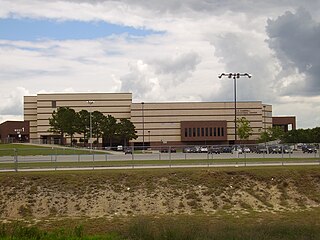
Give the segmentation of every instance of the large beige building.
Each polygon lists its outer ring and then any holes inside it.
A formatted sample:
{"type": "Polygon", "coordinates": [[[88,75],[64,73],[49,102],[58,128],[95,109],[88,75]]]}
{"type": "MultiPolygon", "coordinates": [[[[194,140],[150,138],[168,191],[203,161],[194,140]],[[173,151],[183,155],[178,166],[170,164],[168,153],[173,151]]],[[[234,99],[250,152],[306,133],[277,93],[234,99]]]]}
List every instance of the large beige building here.
{"type": "MultiPolygon", "coordinates": [[[[150,145],[169,144],[173,145],[188,144],[223,144],[234,143],[235,137],[235,111],[233,102],[176,102],[154,103],[145,102],[143,103],[132,103],[132,93],[62,93],[60,94],[39,94],[36,96],[24,96],[24,119],[30,122],[30,138],[31,142],[52,140],[53,134],[48,131],[49,127],[49,119],[52,115],[52,112],[58,107],[69,107],[75,109],[77,112],[83,109],[90,111],[99,111],[106,115],[110,114],[118,119],[123,118],[127,118],[131,120],[136,127],[138,138],[130,143],[136,145],[150,145]],[[92,100],[91,104],[87,102],[92,100]]],[[[247,102],[237,102],[237,118],[244,117],[251,122],[250,124],[253,129],[253,133],[249,140],[254,141],[258,138],[261,131],[272,126],[272,105],[263,104],[261,101],[251,101],[247,102]]]]}

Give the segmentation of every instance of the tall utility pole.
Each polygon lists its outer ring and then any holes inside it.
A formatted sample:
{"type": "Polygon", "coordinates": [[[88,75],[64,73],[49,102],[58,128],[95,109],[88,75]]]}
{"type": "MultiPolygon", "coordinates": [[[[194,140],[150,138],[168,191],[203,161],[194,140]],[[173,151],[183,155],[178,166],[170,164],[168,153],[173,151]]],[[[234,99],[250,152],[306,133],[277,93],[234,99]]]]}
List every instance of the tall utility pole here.
{"type": "Polygon", "coordinates": [[[89,105],[89,119],[90,117],[89,124],[90,138],[89,143],[90,141],[90,150],[92,150],[92,112],[91,105],[96,101],[90,100],[87,101],[87,102],[89,105]]]}
{"type": "Polygon", "coordinates": [[[237,93],[236,80],[240,78],[241,77],[246,77],[251,78],[252,76],[251,74],[245,73],[222,73],[217,77],[221,78],[224,77],[233,78],[234,82],[234,119],[235,137],[235,143],[234,141],[235,145],[237,141],[237,104],[236,106],[237,100],[237,93]]]}
{"type": "Polygon", "coordinates": [[[141,102],[142,108],[142,131],[143,129],[142,133],[143,141],[143,146],[142,151],[144,151],[145,140],[144,139],[144,102],[141,102]]]}

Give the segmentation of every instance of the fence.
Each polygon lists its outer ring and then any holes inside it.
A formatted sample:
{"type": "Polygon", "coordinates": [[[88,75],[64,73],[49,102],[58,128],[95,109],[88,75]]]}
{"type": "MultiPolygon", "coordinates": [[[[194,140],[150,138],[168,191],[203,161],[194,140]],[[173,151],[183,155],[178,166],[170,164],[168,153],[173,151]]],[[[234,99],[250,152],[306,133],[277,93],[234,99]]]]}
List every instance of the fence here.
{"type": "Polygon", "coordinates": [[[320,159],[319,144],[302,145],[266,145],[211,146],[160,146],[141,148],[143,147],[126,147],[120,146],[113,148],[96,148],[92,149],[55,147],[33,147],[2,149],[0,144],[0,171],[52,170],[85,169],[110,169],[133,168],[150,168],[191,167],[250,166],[293,165],[308,165],[320,164],[320,159]]]}

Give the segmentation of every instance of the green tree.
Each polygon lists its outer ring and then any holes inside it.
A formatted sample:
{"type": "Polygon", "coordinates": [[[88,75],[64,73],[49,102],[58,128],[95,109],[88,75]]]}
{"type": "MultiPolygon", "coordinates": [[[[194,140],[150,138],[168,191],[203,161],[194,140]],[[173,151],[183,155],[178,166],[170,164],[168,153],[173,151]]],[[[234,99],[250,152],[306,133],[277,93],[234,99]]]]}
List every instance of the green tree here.
{"type": "Polygon", "coordinates": [[[127,141],[134,139],[135,139],[139,136],[136,135],[135,127],[133,123],[129,120],[124,118],[122,118],[118,124],[117,133],[118,137],[119,135],[120,140],[122,140],[125,146],[127,145],[127,141]]]}
{"type": "Polygon", "coordinates": [[[276,126],[271,128],[270,129],[271,140],[282,140],[284,135],[284,132],[283,128],[279,127],[280,126],[276,126]]]}
{"type": "Polygon", "coordinates": [[[100,112],[98,111],[94,111],[92,114],[92,129],[93,137],[96,137],[97,144],[99,142],[99,138],[102,137],[102,128],[105,116],[100,112]]]}
{"type": "Polygon", "coordinates": [[[110,115],[109,115],[103,119],[102,128],[103,138],[109,141],[109,146],[112,147],[112,142],[115,137],[116,137],[117,131],[118,126],[116,118],[110,115]]]}
{"type": "Polygon", "coordinates": [[[237,133],[240,139],[243,140],[248,140],[251,135],[252,135],[252,130],[253,132],[251,125],[250,127],[250,122],[244,117],[237,119],[237,133]]]}
{"type": "Polygon", "coordinates": [[[85,143],[87,138],[88,139],[89,128],[90,122],[90,113],[86,110],[82,110],[76,114],[78,115],[77,119],[77,123],[76,125],[77,131],[77,133],[82,134],[83,134],[83,139],[85,143]]]}
{"type": "Polygon", "coordinates": [[[49,131],[52,132],[60,134],[61,142],[63,145],[64,143],[64,136],[65,134],[69,135],[71,139],[71,143],[72,143],[73,137],[76,131],[77,116],[76,112],[72,109],[68,107],[58,107],[57,111],[53,111],[52,116],[49,120],[50,127],[49,131]]]}
{"type": "Polygon", "coordinates": [[[297,129],[286,132],[283,137],[284,142],[291,143],[316,143],[320,141],[320,127],[315,127],[317,128],[309,129],[297,129]]]}
{"type": "Polygon", "coordinates": [[[280,140],[282,141],[284,137],[284,131],[281,127],[277,126],[273,127],[269,127],[267,130],[260,133],[260,137],[258,141],[261,142],[267,142],[276,140],[280,140]]]}

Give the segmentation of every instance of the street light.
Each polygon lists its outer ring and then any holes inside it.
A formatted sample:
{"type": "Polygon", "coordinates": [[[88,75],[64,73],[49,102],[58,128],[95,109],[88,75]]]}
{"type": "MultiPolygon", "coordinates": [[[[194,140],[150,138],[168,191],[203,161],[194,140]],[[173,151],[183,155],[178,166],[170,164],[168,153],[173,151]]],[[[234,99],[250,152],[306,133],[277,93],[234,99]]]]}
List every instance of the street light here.
{"type": "Polygon", "coordinates": [[[264,104],[263,109],[263,116],[264,128],[264,132],[266,132],[266,109],[265,111],[266,107],[264,104]]]}
{"type": "Polygon", "coordinates": [[[90,144],[90,149],[92,149],[92,112],[91,105],[96,101],[90,100],[86,102],[89,104],[89,114],[90,118],[89,122],[90,136],[90,142],[89,140],[90,144]]]}
{"type": "Polygon", "coordinates": [[[235,117],[234,115],[235,134],[235,144],[237,140],[237,108],[236,104],[237,100],[236,93],[236,79],[242,77],[246,77],[251,78],[252,76],[251,74],[245,73],[222,73],[218,76],[220,78],[224,77],[233,78],[234,82],[234,113],[235,117]]]}
{"type": "Polygon", "coordinates": [[[265,111],[266,107],[267,106],[263,105],[263,122],[264,128],[263,126],[264,130],[264,135],[265,145],[266,147],[266,140],[267,142],[266,133],[266,118],[265,111]]]}
{"type": "Polygon", "coordinates": [[[144,147],[145,143],[144,138],[144,102],[141,102],[142,108],[142,125],[143,133],[142,131],[143,142],[143,146],[142,151],[144,151],[144,147]]]}

